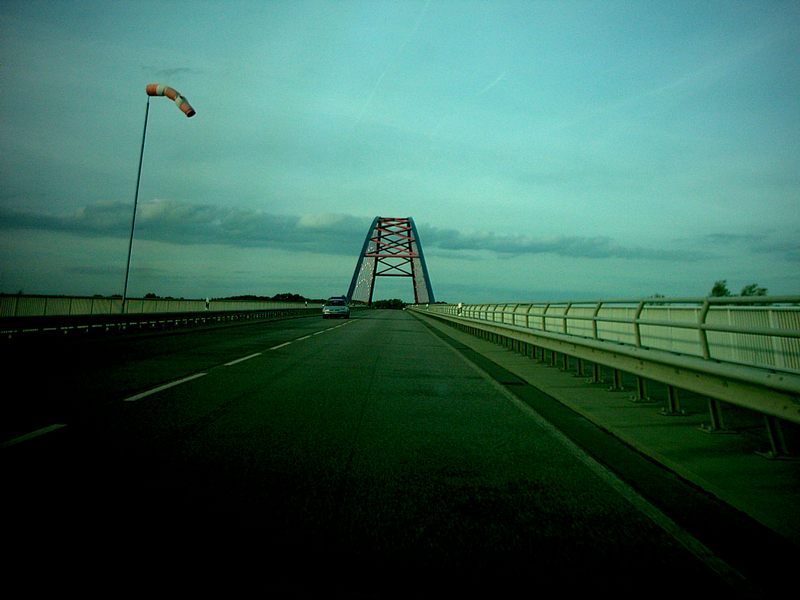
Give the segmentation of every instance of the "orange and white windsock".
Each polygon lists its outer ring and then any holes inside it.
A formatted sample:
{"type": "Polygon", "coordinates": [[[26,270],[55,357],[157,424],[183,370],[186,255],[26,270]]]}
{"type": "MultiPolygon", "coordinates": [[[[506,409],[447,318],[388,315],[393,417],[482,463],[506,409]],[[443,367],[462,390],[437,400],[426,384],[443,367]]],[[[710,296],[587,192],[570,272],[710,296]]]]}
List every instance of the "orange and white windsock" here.
{"type": "Polygon", "coordinates": [[[173,88],[160,84],[154,83],[146,85],[146,91],[148,96],[165,96],[173,100],[180,109],[187,117],[191,117],[195,115],[195,111],[185,98],[173,88]]]}

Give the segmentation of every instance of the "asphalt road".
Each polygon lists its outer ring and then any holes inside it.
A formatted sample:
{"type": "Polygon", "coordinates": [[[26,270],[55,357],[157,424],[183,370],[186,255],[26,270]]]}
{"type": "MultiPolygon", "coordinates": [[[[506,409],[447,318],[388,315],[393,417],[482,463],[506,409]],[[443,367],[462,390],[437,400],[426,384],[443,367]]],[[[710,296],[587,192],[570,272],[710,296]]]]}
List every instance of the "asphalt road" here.
{"type": "Polygon", "coordinates": [[[4,577],[42,589],[124,592],[276,593],[278,597],[526,597],[576,592],[613,593],[618,597],[664,597],[682,593],[746,596],[750,588],[717,556],[572,443],[509,390],[516,382],[493,380],[419,320],[403,311],[362,311],[346,322],[304,318],[207,330],[90,340],[60,339],[3,346],[7,389],[15,390],[3,405],[3,537],[7,555],[4,577]],[[27,439],[19,436],[50,426],[46,433],[27,439]]]}

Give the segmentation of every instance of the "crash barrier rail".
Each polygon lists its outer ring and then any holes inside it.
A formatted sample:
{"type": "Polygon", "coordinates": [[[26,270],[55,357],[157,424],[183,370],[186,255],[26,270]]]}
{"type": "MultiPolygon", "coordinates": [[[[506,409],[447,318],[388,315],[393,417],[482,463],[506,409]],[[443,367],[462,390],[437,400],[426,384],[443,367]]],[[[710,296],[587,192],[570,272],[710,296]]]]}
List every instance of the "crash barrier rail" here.
{"type": "Polygon", "coordinates": [[[315,303],[268,301],[147,298],[126,298],[124,311],[122,298],[51,296],[29,295],[1,295],[0,300],[0,317],[30,317],[49,316],[161,313],[237,311],[294,308],[321,308],[321,304],[315,303]]]}
{"type": "Polygon", "coordinates": [[[764,415],[771,450],[766,454],[781,457],[797,453],[787,447],[781,423],[800,424],[800,296],[776,297],[735,297],[687,299],[602,300],[598,301],[500,304],[436,304],[415,306],[411,309],[448,322],[468,332],[512,347],[536,358],[548,351],[554,365],[560,356],[565,366],[573,358],[581,375],[587,361],[592,365],[592,378],[599,381],[599,366],[611,368],[614,378],[612,389],[621,388],[621,373],[632,373],[637,379],[636,401],[647,401],[646,380],[664,383],[668,390],[665,412],[676,415],[681,413],[677,390],[687,390],[708,397],[711,420],[709,431],[724,430],[721,408],[726,402],[764,415]]]}
{"type": "Polygon", "coordinates": [[[221,324],[244,320],[276,318],[317,314],[321,308],[321,304],[300,302],[204,300],[140,299],[126,299],[124,313],[121,298],[52,297],[45,296],[1,296],[0,301],[0,332],[6,339],[23,333],[42,332],[106,332],[221,324]]]}

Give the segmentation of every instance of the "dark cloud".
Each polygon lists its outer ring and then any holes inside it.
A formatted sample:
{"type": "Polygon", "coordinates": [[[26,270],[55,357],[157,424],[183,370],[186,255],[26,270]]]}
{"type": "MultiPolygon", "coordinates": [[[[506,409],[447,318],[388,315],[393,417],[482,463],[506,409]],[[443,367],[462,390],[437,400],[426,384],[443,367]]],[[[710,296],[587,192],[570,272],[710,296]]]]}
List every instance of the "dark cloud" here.
{"type": "Polygon", "coordinates": [[[704,235],[704,240],[712,244],[724,245],[741,244],[751,244],[755,242],[759,242],[763,239],[763,235],[750,234],[718,233],[712,233],[704,235]]]}
{"type": "Polygon", "coordinates": [[[710,244],[721,246],[740,246],[746,248],[750,253],[769,254],[779,256],[790,262],[800,262],[800,244],[794,236],[788,238],[776,232],[769,233],[747,234],[712,233],[703,237],[710,244]]]}
{"type": "MultiPolygon", "coordinates": [[[[135,238],[182,244],[219,244],[238,247],[270,247],[321,253],[352,254],[358,251],[371,221],[344,215],[295,216],[270,214],[262,211],[169,201],[152,201],[139,204],[136,219],[135,238]]],[[[31,229],[64,232],[92,236],[126,237],[130,235],[132,206],[121,203],[96,203],[62,216],[0,208],[0,229],[31,229]]]]}
{"type": "Polygon", "coordinates": [[[577,258],[611,258],[661,260],[696,260],[701,257],[697,252],[675,249],[656,249],[622,246],[605,236],[584,237],[574,236],[563,236],[546,239],[540,239],[527,236],[505,236],[492,233],[481,233],[467,234],[452,230],[428,228],[424,236],[426,245],[454,251],[473,250],[484,250],[509,255],[538,254],[549,254],[577,258]]]}
{"type": "Polygon", "coordinates": [[[800,243],[795,239],[788,240],[780,238],[773,239],[771,238],[766,238],[752,246],[753,250],[761,253],[782,255],[784,259],[790,262],[800,262],[800,243]]]}
{"type": "MultiPolygon", "coordinates": [[[[297,216],[273,214],[259,210],[172,201],[151,201],[140,204],[137,213],[135,238],[182,244],[218,244],[239,247],[267,247],[316,253],[352,255],[360,249],[372,219],[349,215],[329,214],[297,216]]],[[[573,258],[682,261],[696,260],[709,257],[710,253],[676,248],[648,248],[622,245],[605,236],[540,238],[520,235],[498,235],[494,233],[466,233],[455,230],[417,224],[424,248],[463,254],[485,251],[504,256],[547,254],[573,258]]],[[[126,237],[130,234],[132,207],[123,203],[96,203],[62,216],[5,209],[0,209],[0,229],[35,229],[70,232],[78,235],[126,237]]],[[[793,248],[776,245],[771,250],[789,252],[793,248]]]]}
{"type": "Polygon", "coordinates": [[[119,271],[118,267],[109,265],[103,266],[75,266],[67,268],[66,272],[77,275],[103,276],[112,275],[116,275],[119,271]]]}

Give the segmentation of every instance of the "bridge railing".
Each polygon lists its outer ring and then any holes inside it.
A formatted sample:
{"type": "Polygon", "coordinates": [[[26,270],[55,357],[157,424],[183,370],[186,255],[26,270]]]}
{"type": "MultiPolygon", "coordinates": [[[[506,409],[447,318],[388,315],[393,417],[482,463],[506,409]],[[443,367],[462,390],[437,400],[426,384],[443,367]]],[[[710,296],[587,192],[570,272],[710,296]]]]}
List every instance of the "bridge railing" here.
{"type": "Polygon", "coordinates": [[[717,401],[756,411],[768,418],[768,431],[774,454],[786,454],[786,448],[779,432],[779,420],[800,424],[800,296],[767,297],[667,298],[562,302],[487,304],[444,304],[416,305],[412,309],[448,322],[470,333],[518,348],[534,356],[540,351],[562,356],[565,363],[571,357],[577,360],[579,371],[583,368],[582,361],[590,362],[595,370],[601,365],[613,370],[616,380],[622,371],[637,376],[639,400],[645,400],[644,383],[647,379],[667,384],[669,392],[667,410],[678,412],[677,389],[684,389],[708,397],[713,429],[719,426],[713,420],[719,413],[717,401]]]}
{"type": "Polygon", "coordinates": [[[40,295],[2,295],[0,299],[0,317],[31,317],[87,315],[140,314],[194,312],[237,311],[294,308],[321,308],[321,304],[298,302],[233,300],[217,300],[193,299],[143,298],[128,298],[125,302],[125,311],[122,310],[122,298],[52,296],[40,295]]]}
{"type": "Polygon", "coordinates": [[[226,324],[251,320],[280,318],[312,315],[321,310],[321,303],[231,300],[184,300],[144,298],[127,298],[123,312],[121,298],[104,298],[8,295],[0,297],[0,337],[11,338],[23,334],[51,332],[116,332],[226,324]]]}
{"type": "Polygon", "coordinates": [[[428,305],[428,312],[516,326],[544,333],[552,333],[700,357],[705,359],[800,373],[800,296],[779,297],[739,297],[684,299],[609,300],[574,302],[457,305],[453,304],[428,305]]]}

